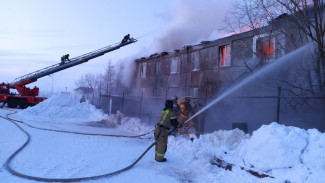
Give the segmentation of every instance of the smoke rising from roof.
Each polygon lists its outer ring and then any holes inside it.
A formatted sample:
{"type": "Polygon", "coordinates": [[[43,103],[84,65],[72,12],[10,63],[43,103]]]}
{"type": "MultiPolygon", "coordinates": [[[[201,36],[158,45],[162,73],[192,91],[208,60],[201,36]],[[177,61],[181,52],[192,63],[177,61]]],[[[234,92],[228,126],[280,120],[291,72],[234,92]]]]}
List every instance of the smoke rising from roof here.
{"type": "Polygon", "coordinates": [[[155,39],[153,44],[153,48],[152,52],[168,51],[174,49],[180,48],[184,45],[189,44],[194,44],[206,40],[211,40],[216,39],[224,35],[223,31],[221,29],[224,25],[224,17],[227,11],[233,3],[233,0],[228,1],[216,0],[206,0],[202,1],[192,0],[177,0],[172,6],[169,12],[165,12],[167,13],[162,16],[167,17],[168,21],[167,25],[161,32],[160,36],[155,39]]]}
{"type": "Polygon", "coordinates": [[[121,59],[119,64],[123,66],[119,66],[120,72],[125,73],[120,77],[124,86],[130,86],[133,76],[134,75],[126,73],[132,73],[135,68],[134,60],[143,56],[158,52],[167,51],[178,49],[187,44],[194,44],[206,40],[214,40],[224,36],[225,32],[221,30],[224,26],[224,20],[226,12],[228,11],[235,0],[230,0],[226,1],[220,0],[203,0],[199,1],[195,0],[175,0],[168,11],[159,15],[163,19],[167,22],[163,29],[159,32],[157,37],[153,39],[151,48],[146,47],[137,54],[129,58],[121,59]]]}

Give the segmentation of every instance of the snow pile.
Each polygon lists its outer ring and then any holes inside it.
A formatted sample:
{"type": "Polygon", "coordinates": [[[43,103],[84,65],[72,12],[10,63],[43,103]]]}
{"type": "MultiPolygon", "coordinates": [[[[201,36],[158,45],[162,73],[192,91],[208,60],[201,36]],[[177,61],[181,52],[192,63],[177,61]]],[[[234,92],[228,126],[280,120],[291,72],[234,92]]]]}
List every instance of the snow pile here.
{"type": "Polygon", "coordinates": [[[271,169],[286,168],[292,167],[300,162],[300,157],[304,150],[308,144],[308,132],[304,130],[294,127],[288,127],[275,123],[268,125],[264,125],[259,129],[253,133],[252,138],[248,141],[247,146],[247,152],[245,158],[245,162],[249,165],[257,168],[261,170],[266,171],[271,169]],[[256,156],[257,153],[261,156],[256,156]]]}
{"type": "Polygon", "coordinates": [[[124,116],[122,112],[117,111],[117,114],[113,114],[109,116],[105,119],[103,121],[110,127],[115,127],[126,132],[128,132],[132,134],[141,134],[149,132],[155,127],[153,126],[149,126],[148,124],[144,124],[141,120],[140,118],[134,117],[130,117],[124,116]]]}
{"type": "Polygon", "coordinates": [[[118,128],[125,130],[125,131],[137,134],[144,133],[151,131],[154,127],[155,126],[148,126],[147,124],[143,124],[139,118],[124,117],[123,116],[121,125],[118,126],[118,128]]]}
{"type": "Polygon", "coordinates": [[[60,93],[61,94],[56,94],[39,104],[33,107],[30,107],[24,110],[19,113],[20,116],[26,115],[39,117],[44,118],[67,119],[71,119],[81,121],[99,121],[107,117],[107,115],[88,102],[89,101],[81,103],[76,100],[68,94],[60,93]]]}
{"type": "Polygon", "coordinates": [[[182,136],[176,137],[170,136],[169,138],[168,149],[174,153],[179,154],[184,154],[184,160],[188,163],[202,164],[206,166],[203,167],[211,166],[210,161],[217,157],[222,157],[222,159],[228,158],[224,155],[230,155],[234,151],[238,150],[239,146],[243,143],[244,140],[250,137],[249,135],[238,129],[233,130],[229,131],[222,130],[214,132],[210,134],[206,134],[202,135],[198,138],[194,135],[187,137],[182,136]]]}
{"type": "Polygon", "coordinates": [[[314,183],[323,182],[325,179],[325,134],[313,129],[307,131],[296,127],[289,127],[275,123],[268,125],[264,125],[256,131],[250,136],[237,129],[229,131],[219,131],[209,134],[201,135],[199,139],[192,135],[193,143],[189,138],[183,137],[169,137],[168,151],[172,154],[183,154],[182,159],[186,164],[191,164],[191,166],[186,166],[180,171],[187,172],[198,172],[196,176],[200,176],[200,172],[205,172],[205,181],[215,180],[230,182],[246,182],[249,177],[253,181],[264,182],[290,182],[301,183],[299,182],[314,183]],[[226,170],[219,168],[210,162],[217,158],[221,159],[231,164],[235,165],[232,171],[226,170]],[[247,170],[251,170],[273,176],[275,178],[258,178],[241,169],[241,167],[247,170]],[[225,176],[230,173],[232,178],[227,177],[223,180],[220,175],[225,176]],[[240,177],[245,180],[238,181],[240,177]],[[219,175],[218,178],[214,177],[219,175]]]}
{"type": "Polygon", "coordinates": [[[307,131],[296,127],[289,127],[275,123],[271,123],[270,125],[264,125],[259,129],[253,133],[252,138],[248,140],[246,148],[246,154],[243,160],[250,166],[266,172],[267,171],[271,173],[276,177],[288,178],[292,182],[323,182],[325,179],[325,134],[323,134],[314,129],[311,129],[307,131]]]}
{"type": "Polygon", "coordinates": [[[308,129],[309,137],[308,145],[306,148],[302,157],[303,163],[312,169],[316,169],[314,170],[320,169],[324,169],[325,167],[325,155],[324,151],[325,147],[325,134],[323,133],[321,133],[315,129],[310,129],[309,131],[308,129]]]}

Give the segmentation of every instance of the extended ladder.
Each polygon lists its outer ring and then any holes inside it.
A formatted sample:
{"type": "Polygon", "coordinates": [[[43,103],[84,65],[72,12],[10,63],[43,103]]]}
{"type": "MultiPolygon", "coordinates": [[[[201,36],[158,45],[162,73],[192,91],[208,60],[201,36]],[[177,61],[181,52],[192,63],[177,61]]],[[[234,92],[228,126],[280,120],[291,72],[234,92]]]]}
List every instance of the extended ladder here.
{"type": "Polygon", "coordinates": [[[11,81],[10,86],[21,85],[25,85],[31,83],[35,81],[39,78],[49,75],[68,68],[81,64],[95,58],[103,55],[107,53],[118,49],[122,47],[136,42],[137,40],[133,38],[130,38],[127,42],[119,43],[114,44],[97,50],[91,52],[71,59],[62,64],[63,63],[59,63],[42,69],[25,75],[17,78],[12,82],[11,81]]]}

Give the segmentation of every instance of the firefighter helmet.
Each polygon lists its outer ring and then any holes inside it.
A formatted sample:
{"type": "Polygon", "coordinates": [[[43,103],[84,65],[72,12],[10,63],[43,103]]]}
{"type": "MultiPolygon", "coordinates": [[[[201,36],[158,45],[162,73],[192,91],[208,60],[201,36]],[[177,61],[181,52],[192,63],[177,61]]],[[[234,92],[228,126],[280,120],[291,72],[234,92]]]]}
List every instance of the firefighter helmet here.
{"type": "Polygon", "coordinates": [[[173,101],[171,100],[166,100],[165,103],[165,107],[168,108],[172,108],[173,106],[173,101]]]}

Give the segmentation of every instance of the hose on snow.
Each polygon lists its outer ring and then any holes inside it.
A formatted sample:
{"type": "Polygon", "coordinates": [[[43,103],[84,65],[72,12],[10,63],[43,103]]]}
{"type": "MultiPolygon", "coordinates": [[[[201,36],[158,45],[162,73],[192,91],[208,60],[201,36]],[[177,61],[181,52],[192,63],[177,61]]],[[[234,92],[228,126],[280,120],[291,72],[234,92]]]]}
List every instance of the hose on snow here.
{"type": "MultiPolygon", "coordinates": [[[[59,130],[46,129],[35,127],[18,120],[12,119],[7,116],[11,114],[9,114],[5,117],[1,116],[0,117],[7,120],[11,122],[24,133],[27,137],[27,139],[21,147],[19,148],[6,160],[5,165],[6,169],[12,174],[19,177],[23,178],[37,181],[50,182],[71,182],[84,181],[105,178],[124,172],[130,169],[139,162],[148,151],[153,147],[155,143],[152,143],[134,162],[128,166],[124,168],[110,173],[99,175],[86,177],[72,178],[48,178],[33,176],[25,174],[18,172],[15,170],[10,166],[11,162],[29,143],[31,138],[30,134],[23,129],[17,122],[22,123],[29,126],[33,128],[44,130],[59,132],[76,134],[85,135],[111,136],[116,137],[125,137],[134,138],[148,134],[152,132],[152,131],[145,134],[143,134],[135,136],[113,135],[97,134],[88,134],[76,132],[72,132],[59,130]]],[[[15,113],[10,113],[12,114],[16,113],[14,112],[15,113]]]]}

